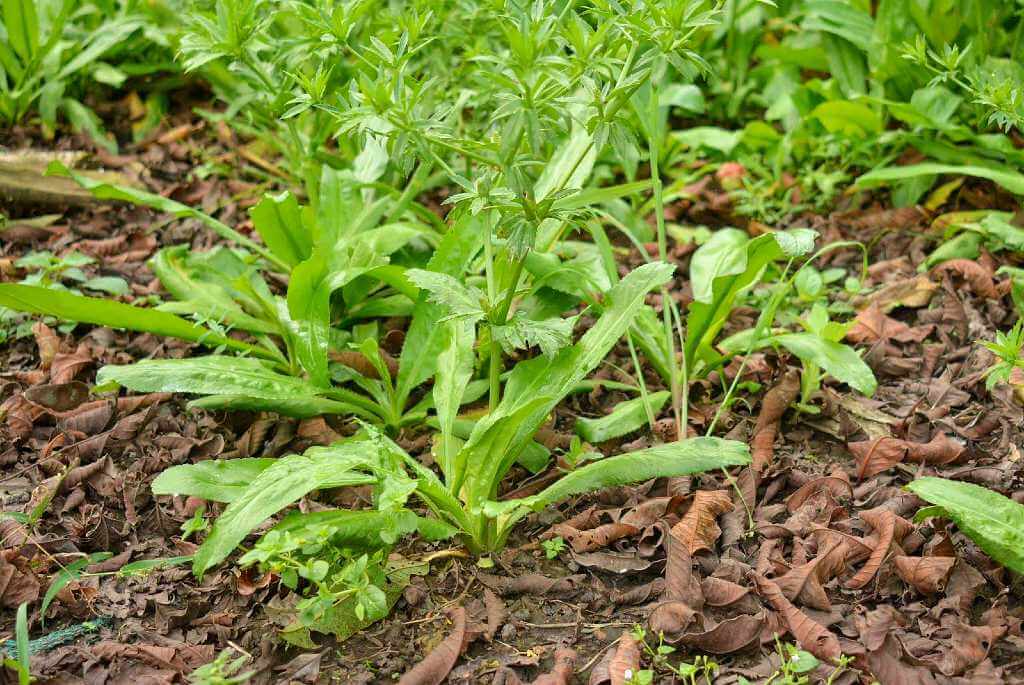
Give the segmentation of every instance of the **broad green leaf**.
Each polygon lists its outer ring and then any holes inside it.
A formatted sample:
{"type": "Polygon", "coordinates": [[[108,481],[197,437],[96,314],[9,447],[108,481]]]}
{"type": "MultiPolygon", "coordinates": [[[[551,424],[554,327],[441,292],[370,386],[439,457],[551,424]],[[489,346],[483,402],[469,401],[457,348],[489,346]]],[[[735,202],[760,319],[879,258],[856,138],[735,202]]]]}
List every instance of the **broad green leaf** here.
{"type": "Polygon", "coordinates": [[[283,261],[292,267],[309,258],[312,250],[311,231],[307,229],[302,220],[302,209],[294,195],[287,191],[277,195],[265,194],[259,203],[249,210],[255,229],[269,249],[283,261]]]}
{"type": "Polygon", "coordinates": [[[472,321],[460,320],[451,320],[441,325],[444,329],[444,345],[438,359],[437,372],[433,389],[433,396],[441,434],[439,466],[448,479],[453,479],[455,475],[452,470],[453,464],[459,445],[456,438],[454,425],[461,405],[464,392],[472,377],[474,368],[474,355],[475,327],[472,321]]]}
{"type": "Polygon", "coordinates": [[[301,455],[293,454],[281,458],[260,473],[241,494],[234,499],[216,521],[207,538],[194,555],[193,572],[201,577],[206,570],[223,560],[250,532],[268,518],[315,489],[372,483],[376,478],[367,471],[378,462],[378,450],[373,440],[352,440],[323,448],[311,448],[301,455]]]}
{"type": "Polygon", "coordinates": [[[934,176],[942,174],[973,176],[990,180],[1016,195],[1024,195],[1024,175],[1009,168],[993,168],[980,166],[931,163],[921,163],[912,165],[883,167],[864,174],[857,179],[855,186],[859,188],[873,188],[892,182],[923,176],[934,176]]]}
{"type": "Polygon", "coordinates": [[[55,161],[50,163],[46,171],[47,175],[68,177],[100,199],[112,199],[149,207],[173,215],[178,218],[192,218],[197,219],[223,238],[245,247],[259,254],[279,268],[287,272],[290,268],[288,264],[274,255],[264,247],[239,233],[225,224],[197,210],[159,195],[126,186],[119,186],[96,180],[74,172],[59,162],[55,161]]]}
{"type": "Polygon", "coordinates": [[[154,495],[180,495],[198,497],[205,500],[219,502],[231,502],[244,492],[257,476],[278,460],[271,458],[238,458],[227,460],[209,460],[196,463],[173,466],[165,470],[154,479],[151,487],[154,495]]]}
{"type": "Polygon", "coordinates": [[[192,254],[188,245],[180,245],[159,250],[149,262],[149,266],[160,280],[163,287],[175,297],[177,301],[166,303],[157,307],[162,311],[178,314],[194,313],[231,327],[257,333],[280,334],[278,323],[264,320],[249,314],[232,295],[234,291],[230,285],[232,279],[245,277],[245,265],[229,251],[221,247],[203,255],[192,254]],[[235,268],[228,269],[229,264],[235,268]]]}
{"type": "Polygon", "coordinates": [[[536,344],[545,356],[552,356],[571,343],[575,319],[568,319],[560,317],[553,317],[541,320],[535,320],[528,317],[521,309],[503,325],[491,327],[492,334],[507,352],[518,349],[527,349],[536,344]]]}
{"type": "Polygon", "coordinates": [[[495,496],[499,482],[552,409],[605,358],[608,352],[635,320],[647,293],[668,281],[674,269],[672,265],[653,261],[632,271],[607,293],[602,314],[576,344],[563,350],[553,358],[541,356],[518,364],[511,373],[504,389],[504,395],[496,410],[480,421],[458,456],[460,472],[465,473],[471,503],[495,496]]]}
{"type": "Polygon", "coordinates": [[[317,397],[322,390],[302,379],[274,372],[269,363],[254,359],[224,356],[205,356],[182,359],[148,360],[125,366],[109,365],[101,368],[97,375],[97,385],[113,382],[138,392],[179,392],[203,395],[235,395],[272,400],[311,397],[317,397]]]}
{"type": "MultiPolygon", "coordinates": [[[[589,442],[602,442],[626,435],[640,428],[647,423],[647,416],[643,397],[622,401],[607,415],[596,419],[578,418],[575,424],[575,430],[580,437],[589,442]]],[[[670,391],[658,391],[648,395],[647,400],[656,416],[671,396],[670,391]]]]}
{"type": "Polygon", "coordinates": [[[973,484],[932,477],[918,478],[906,486],[914,494],[935,506],[924,509],[915,516],[915,522],[924,516],[936,516],[941,511],[943,516],[950,519],[983,550],[996,561],[1017,573],[1024,573],[1024,506],[992,490],[973,484]]]}
{"type": "Polygon", "coordinates": [[[531,497],[505,502],[488,502],[483,509],[491,515],[509,514],[510,518],[502,521],[502,527],[506,529],[530,510],[536,511],[576,495],[614,486],[644,481],[652,478],[680,476],[729,467],[750,464],[749,448],[741,442],[713,437],[698,437],[606,458],[589,464],[570,472],[541,492],[531,497]]]}
{"type": "Polygon", "coordinates": [[[739,294],[754,283],[768,263],[784,258],[801,256],[813,249],[815,232],[808,229],[792,229],[761,235],[740,245],[737,234],[731,233],[715,242],[710,241],[696,251],[691,265],[691,280],[694,284],[694,302],[690,305],[687,317],[687,334],[684,351],[687,366],[692,372],[700,361],[709,365],[719,357],[713,348],[714,339],[726,321],[739,294]],[[711,245],[711,257],[698,260],[701,251],[711,245]],[[694,272],[694,262],[699,270],[694,272]]]}
{"type": "Polygon", "coordinates": [[[332,510],[307,513],[291,512],[271,530],[282,533],[286,532],[296,536],[315,539],[317,530],[332,529],[331,542],[339,546],[362,550],[374,549],[393,544],[402,536],[418,531],[425,539],[433,541],[449,538],[457,532],[455,528],[434,519],[423,518],[408,510],[384,512],[372,510],[332,510]]]}
{"type": "Polygon", "coordinates": [[[803,29],[821,31],[844,38],[865,53],[870,49],[874,28],[874,22],[871,15],[851,3],[838,0],[807,0],[803,5],[804,16],[803,29]]]}
{"type": "Polygon", "coordinates": [[[83,296],[42,287],[17,284],[0,284],[0,305],[22,312],[50,316],[63,320],[142,332],[182,339],[214,348],[222,346],[263,357],[274,357],[271,353],[243,342],[226,337],[169,313],[134,306],[110,300],[83,296]]]}
{"type": "Polygon", "coordinates": [[[882,123],[880,115],[862,102],[844,101],[829,101],[820,104],[811,112],[811,116],[818,119],[829,132],[837,132],[850,136],[856,136],[863,138],[870,134],[876,134],[881,131],[882,123]]]}
{"type": "Polygon", "coordinates": [[[815,364],[838,380],[851,386],[866,396],[872,396],[877,386],[877,382],[871,369],[854,349],[847,345],[822,338],[812,333],[787,333],[770,338],[774,342],[780,344],[802,360],[815,364]]]}

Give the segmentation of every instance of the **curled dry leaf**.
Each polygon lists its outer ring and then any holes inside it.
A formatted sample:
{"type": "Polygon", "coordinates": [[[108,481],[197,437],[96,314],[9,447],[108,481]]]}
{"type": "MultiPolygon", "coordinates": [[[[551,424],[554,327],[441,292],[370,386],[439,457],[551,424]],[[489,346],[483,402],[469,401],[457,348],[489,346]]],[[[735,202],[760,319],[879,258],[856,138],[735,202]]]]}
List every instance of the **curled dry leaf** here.
{"type": "Polygon", "coordinates": [[[805,483],[786,499],[787,509],[790,513],[795,513],[812,495],[827,489],[835,498],[853,499],[853,488],[845,473],[840,470],[837,475],[825,476],[813,479],[805,483]]]}
{"type": "Polygon", "coordinates": [[[845,585],[848,589],[859,589],[868,584],[877,573],[882,563],[888,554],[894,538],[897,517],[891,512],[885,510],[873,524],[876,541],[871,554],[865,564],[855,576],[847,581],[845,585]]]}
{"type": "Polygon", "coordinates": [[[508,614],[507,609],[503,601],[489,589],[485,588],[484,593],[484,603],[486,610],[486,626],[483,635],[489,641],[491,640],[505,621],[508,614]]]}
{"type": "Polygon", "coordinates": [[[609,663],[609,673],[611,685],[625,685],[629,683],[635,673],[639,670],[640,662],[640,647],[630,632],[624,632],[621,636],[614,654],[609,663]]]}
{"type": "Polygon", "coordinates": [[[663,634],[671,641],[679,639],[696,617],[695,611],[684,602],[676,600],[660,603],[652,612],[648,620],[649,627],[654,635],[663,634]]]}
{"type": "Polygon", "coordinates": [[[612,593],[610,599],[612,603],[618,606],[643,604],[661,595],[664,591],[666,586],[666,582],[664,578],[656,578],[653,581],[636,586],[625,591],[617,591],[612,593]]]}
{"type": "Polygon", "coordinates": [[[716,517],[733,509],[730,493],[723,490],[713,491],[701,490],[696,493],[686,514],[671,530],[672,537],[679,539],[687,546],[687,550],[691,556],[699,551],[712,548],[721,533],[716,517]]]}
{"type": "Polygon", "coordinates": [[[458,607],[451,612],[453,627],[448,636],[418,664],[411,670],[404,674],[400,680],[398,685],[438,685],[445,680],[467,644],[466,610],[462,607],[458,607]]]}
{"type": "Polygon", "coordinates": [[[827,611],[831,609],[831,603],[823,587],[828,581],[842,573],[846,567],[845,562],[849,548],[845,541],[834,539],[824,545],[816,557],[807,563],[794,567],[775,582],[787,599],[820,610],[827,611]]]}
{"type": "Polygon", "coordinates": [[[934,435],[928,443],[916,443],[892,437],[883,437],[872,440],[848,443],[847,447],[854,456],[857,463],[857,474],[859,479],[868,478],[884,471],[906,460],[933,465],[949,464],[958,460],[964,452],[964,446],[940,432],[934,435]]]}
{"type": "Polygon", "coordinates": [[[58,337],[51,328],[41,321],[39,321],[32,325],[32,331],[37,345],[41,368],[45,370],[49,370],[55,356],[59,351],[60,345],[60,341],[58,337]]]}
{"type": "Polygon", "coordinates": [[[942,591],[956,561],[953,557],[930,556],[924,557],[913,557],[901,555],[895,557],[893,561],[897,572],[901,579],[912,586],[919,592],[923,594],[934,594],[942,591]]]}
{"type": "Polygon", "coordinates": [[[751,441],[752,463],[751,469],[761,473],[774,456],[774,442],[779,428],[779,424],[788,406],[798,398],[800,390],[800,381],[799,372],[794,369],[787,372],[779,382],[765,394],[751,441]]]}
{"type": "Polygon", "coordinates": [[[929,336],[934,329],[933,325],[918,326],[912,327],[885,314],[875,302],[858,313],[852,325],[846,333],[846,340],[856,344],[862,343],[873,344],[879,342],[885,342],[894,341],[906,343],[913,342],[921,342],[929,336]]]}
{"type": "Polygon", "coordinates": [[[739,601],[750,593],[749,589],[728,580],[711,576],[701,581],[701,587],[704,598],[707,605],[716,607],[729,606],[739,601]]]}
{"type": "Polygon", "coordinates": [[[696,611],[701,611],[704,602],[700,586],[693,576],[692,567],[692,560],[686,544],[671,533],[668,539],[665,579],[666,584],[665,595],[666,600],[677,600],[683,602],[696,611]]]}
{"type": "Polygon", "coordinates": [[[995,285],[992,272],[978,261],[967,259],[954,259],[943,262],[932,269],[932,273],[939,275],[953,273],[963,278],[966,283],[970,285],[973,292],[981,297],[994,299],[998,297],[998,291],[995,285]]]}
{"type": "Polygon", "coordinates": [[[733,506],[732,510],[724,514],[722,524],[722,544],[727,547],[741,540],[748,526],[748,512],[753,512],[756,504],[756,485],[757,477],[752,468],[748,467],[743,469],[735,479],[732,496],[733,500],[733,506]]]}
{"type": "Polygon", "coordinates": [[[752,575],[757,593],[771,605],[781,616],[788,630],[802,648],[822,660],[832,664],[841,654],[841,648],[835,635],[795,607],[783,594],[776,583],[756,573],[752,575]]]}
{"type": "Polygon", "coordinates": [[[755,615],[751,614],[744,614],[722,621],[706,631],[699,633],[688,633],[681,636],[679,642],[697,651],[715,654],[729,654],[746,648],[759,640],[765,625],[765,616],[763,612],[755,615]]]}

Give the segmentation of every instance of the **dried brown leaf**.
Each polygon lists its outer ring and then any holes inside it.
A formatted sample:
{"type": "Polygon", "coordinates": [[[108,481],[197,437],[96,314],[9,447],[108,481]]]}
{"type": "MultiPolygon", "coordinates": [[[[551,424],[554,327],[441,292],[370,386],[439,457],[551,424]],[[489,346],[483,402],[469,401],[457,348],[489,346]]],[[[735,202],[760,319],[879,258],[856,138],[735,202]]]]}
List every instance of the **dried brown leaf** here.
{"type": "Polygon", "coordinates": [[[411,670],[404,674],[399,681],[399,685],[440,685],[446,678],[468,643],[466,610],[462,607],[458,607],[451,612],[450,616],[453,623],[452,629],[448,636],[418,664],[411,670]]]}
{"type": "Polygon", "coordinates": [[[956,561],[953,557],[928,556],[924,557],[913,557],[901,555],[895,557],[893,561],[898,575],[905,582],[911,585],[919,592],[923,594],[934,594],[942,591],[956,561]]]}
{"type": "Polygon", "coordinates": [[[730,493],[724,490],[713,491],[701,490],[695,494],[690,507],[686,514],[672,529],[672,536],[684,542],[691,556],[702,550],[712,549],[721,532],[717,522],[717,517],[733,508],[730,493]]]}
{"type": "Polygon", "coordinates": [[[779,428],[779,424],[789,405],[797,399],[800,389],[800,379],[798,370],[789,370],[776,385],[765,394],[751,441],[752,469],[760,474],[771,461],[774,453],[774,442],[779,428]]]}
{"type": "Polygon", "coordinates": [[[799,610],[783,595],[777,584],[755,573],[753,577],[756,590],[781,616],[790,633],[802,648],[824,661],[831,663],[841,655],[841,649],[838,640],[834,634],[799,610]]]}

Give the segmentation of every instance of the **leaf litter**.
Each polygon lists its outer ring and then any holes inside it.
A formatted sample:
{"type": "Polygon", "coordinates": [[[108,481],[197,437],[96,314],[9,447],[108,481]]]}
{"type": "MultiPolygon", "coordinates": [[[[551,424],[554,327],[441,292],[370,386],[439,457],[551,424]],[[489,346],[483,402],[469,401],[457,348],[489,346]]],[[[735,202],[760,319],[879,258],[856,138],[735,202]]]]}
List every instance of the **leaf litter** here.
{"type": "MultiPolygon", "coordinates": [[[[1022,443],[1020,404],[1011,391],[986,392],[970,342],[1003,326],[1005,289],[991,267],[958,259],[915,276],[911,233],[925,221],[918,212],[899,214],[906,231],[885,233],[874,243],[867,300],[853,302],[858,314],[845,339],[863,348],[881,383],[874,400],[827,401],[834,388],[823,387],[820,416],[803,415],[790,408],[801,392],[794,361],[772,351],[762,372],[768,389],[725,411],[722,427],[750,442],[756,459],[751,469],[608,491],[529,518],[488,572],[456,558],[443,563],[425,585],[417,578],[390,618],[340,646],[341,658],[320,650],[298,652],[275,641],[268,607],[282,598],[274,580],[214,570],[198,583],[185,568],[169,566],[138,575],[116,573],[135,561],[186,556],[195,549],[179,530],[201,502],[153,499],[147,485],[164,467],[210,459],[275,454],[344,430],[339,424],[298,422],[262,414],[229,416],[185,411],[179,400],[164,393],[97,401],[87,391],[96,366],[141,356],[174,357],[188,354],[187,345],[101,329],[61,332],[37,323],[31,337],[4,347],[2,490],[6,509],[41,510],[38,524],[0,519],[0,607],[38,600],[60,569],[96,551],[115,553],[60,589],[48,612],[47,624],[66,625],[105,615],[116,619],[118,628],[36,656],[40,674],[56,675],[90,670],[90,682],[177,681],[231,641],[249,653],[262,683],[284,678],[313,683],[322,675],[372,683],[361,663],[406,683],[475,682],[621,682],[645,663],[629,627],[640,624],[687,650],[717,655],[724,670],[749,671],[774,649],[774,635],[793,641],[826,663],[845,653],[859,670],[883,682],[1010,682],[1018,679],[1024,641],[1015,578],[989,561],[968,538],[938,520],[910,521],[920,503],[899,488],[917,474],[957,475],[1020,498],[1024,481],[1011,447],[1022,443]],[[570,548],[560,559],[547,561],[534,541],[560,537],[570,548]]],[[[154,287],[142,264],[164,237],[145,231],[150,214],[122,207],[114,217],[87,207],[70,229],[44,236],[113,262],[141,288],[154,287]]],[[[894,220],[885,210],[830,218],[844,237],[863,240],[894,220]]],[[[182,192],[219,194],[225,212],[237,211],[230,196],[214,183],[200,183],[182,192]]],[[[171,176],[184,172],[185,163],[168,156],[161,161],[171,176]]],[[[558,408],[554,426],[572,425],[572,409],[558,408]]],[[[613,396],[593,394],[580,402],[613,402],[613,396]]],[[[711,212],[708,202],[679,211],[711,212]]]]}

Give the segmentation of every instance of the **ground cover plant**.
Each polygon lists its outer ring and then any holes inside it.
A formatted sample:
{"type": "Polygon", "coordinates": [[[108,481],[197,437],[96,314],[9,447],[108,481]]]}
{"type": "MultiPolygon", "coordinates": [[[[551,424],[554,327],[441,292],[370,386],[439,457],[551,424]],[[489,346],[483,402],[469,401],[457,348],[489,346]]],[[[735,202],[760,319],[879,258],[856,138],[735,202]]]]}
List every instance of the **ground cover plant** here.
{"type": "Polygon", "coordinates": [[[205,0],[201,2],[2,2],[0,11],[0,196],[9,197],[0,224],[0,597],[3,676],[18,682],[299,682],[694,683],[1015,682],[1020,679],[1021,447],[1024,430],[1024,259],[1020,7],[992,0],[906,2],[521,0],[205,0]]]}

